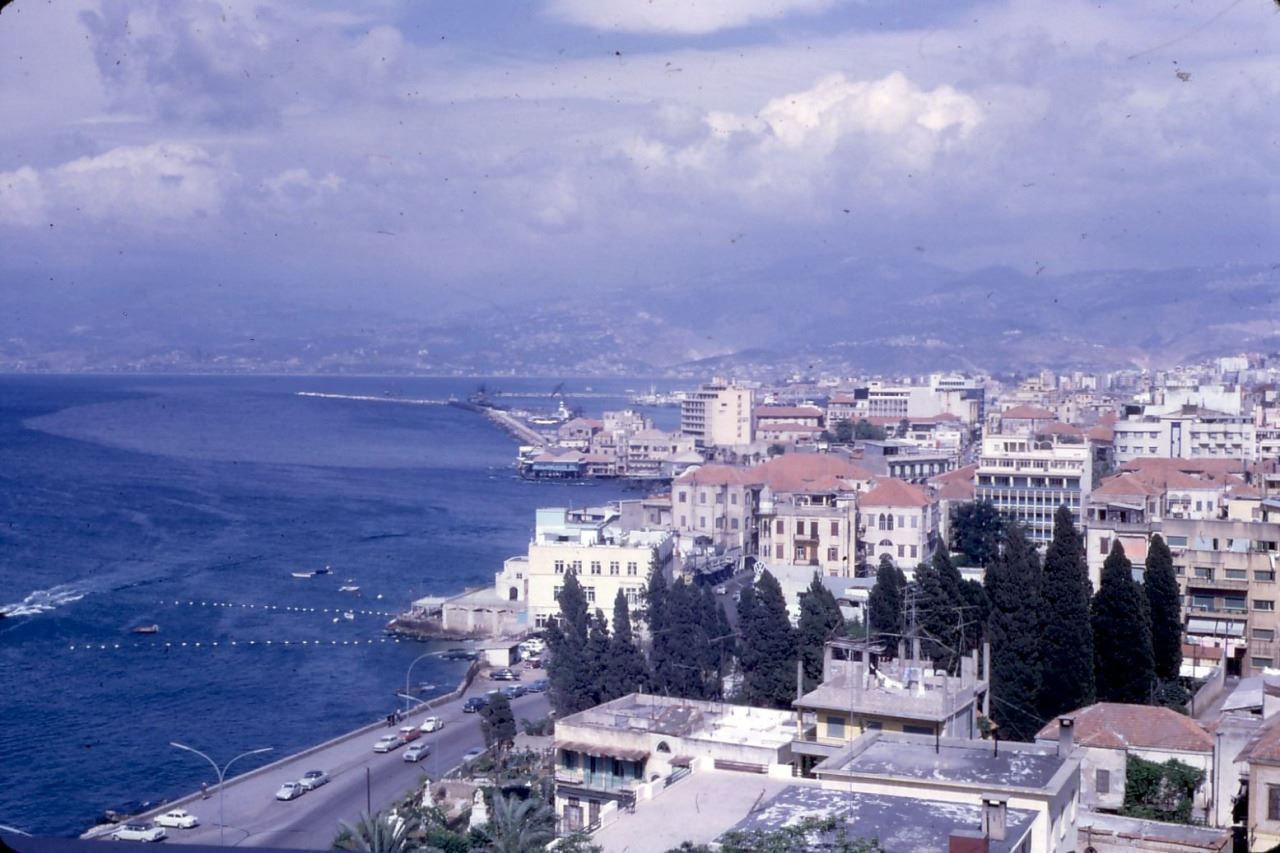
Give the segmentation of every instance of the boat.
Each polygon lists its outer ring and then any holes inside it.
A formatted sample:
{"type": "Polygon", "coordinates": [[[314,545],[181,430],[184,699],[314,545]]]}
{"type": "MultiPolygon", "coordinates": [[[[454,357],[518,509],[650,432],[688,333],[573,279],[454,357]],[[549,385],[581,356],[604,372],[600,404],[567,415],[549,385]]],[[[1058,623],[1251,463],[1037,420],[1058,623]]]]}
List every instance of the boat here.
{"type": "Polygon", "coordinates": [[[147,635],[159,633],[159,626],[155,624],[137,626],[132,629],[132,633],[147,635]]]}
{"type": "Polygon", "coordinates": [[[326,575],[331,574],[332,571],[330,566],[326,565],[326,566],[320,569],[315,570],[314,573],[316,575],[326,575]]]}
{"type": "Polygon", "coordinates": [[[349,593],[356,593],[360,591],[360,587],[356,585],[351,585],[350,584],[339,587],[339,591],[349,593]]]}
{"type": "Polygon", "coordinates": [[[295,578],[310,578],[315,576],[315,572],[292,572],[291,576],[295,578]]]}
{"type": "Polygon", "coordinates": [[[345,611],[342,615],[343,618],[348,621],[354,621],[355,615],[353,611],[345,611]]]}

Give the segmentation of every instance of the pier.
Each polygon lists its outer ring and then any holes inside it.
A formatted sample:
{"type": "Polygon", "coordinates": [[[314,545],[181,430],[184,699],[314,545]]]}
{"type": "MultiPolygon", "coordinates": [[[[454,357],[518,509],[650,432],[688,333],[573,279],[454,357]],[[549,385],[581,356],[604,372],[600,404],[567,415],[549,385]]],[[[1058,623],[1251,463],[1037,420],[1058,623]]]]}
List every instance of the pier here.
{"type": "Polygon", "coordinates": [[[547,438],[508,412],[492,408],[485,408],[484,411],[487,416],[502,429],[517,438],[520,442],[540,448],[545,447],[548,443],[547,438]]]}

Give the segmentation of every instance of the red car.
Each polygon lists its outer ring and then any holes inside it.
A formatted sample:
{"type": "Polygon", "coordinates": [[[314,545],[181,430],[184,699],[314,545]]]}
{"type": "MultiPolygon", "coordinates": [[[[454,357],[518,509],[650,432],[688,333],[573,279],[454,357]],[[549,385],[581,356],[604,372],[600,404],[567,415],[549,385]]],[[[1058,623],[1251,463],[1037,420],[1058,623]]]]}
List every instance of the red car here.
{"type": "Polygon", "coordinates": [[[421,734],[417,726],[402,726],[398,732],[398,737],[401,743],[406,743],[418,739],[421,734]]]}

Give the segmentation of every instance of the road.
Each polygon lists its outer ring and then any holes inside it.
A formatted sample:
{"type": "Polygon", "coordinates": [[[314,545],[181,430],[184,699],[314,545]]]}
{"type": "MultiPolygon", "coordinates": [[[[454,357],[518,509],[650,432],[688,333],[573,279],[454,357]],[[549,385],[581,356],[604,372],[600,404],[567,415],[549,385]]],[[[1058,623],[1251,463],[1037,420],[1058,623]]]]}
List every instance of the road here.
{"type": "MultiPolygon", "coordinates": [[[[375,812],[388,806],[428,776],[435,780],[460,763],[463,753],[483,743],[479,715],[461,712],[466,697],[481,695],[502,683],[489,681],[481,674],[464,697],[431,710],[413,711],[402,724],[420,724],[424,717],[435,714],[446,721],[445,729],[420,737],[432,747],[430,755],[417,764],[402,760],[403,747],[382,755],[371,751],[374,741],[395,729],[384,727],[372,732],[354,733],[320,750],[229,781],[225,791],[226,845],[330,850],[341,820],[354,823],[370,804],[375,812]],[[325,770],[332,781],[291,801],[279,801],[273,796],[282,783],[299,779],[307,770],[325,770]]],[[[170,843],[219,844],[219,798],[213,786],[208,797],[168,804],[167,808],[182,807],[199,817],[201,825],[193,830],[167,829],[170,843]]],[[[550,710],[545,694],[529,694],[512,701],[516,721],[543,718],[550,710]]],[[[524,672],[525,682],[543,677],[539,669],[524,672]]]]}

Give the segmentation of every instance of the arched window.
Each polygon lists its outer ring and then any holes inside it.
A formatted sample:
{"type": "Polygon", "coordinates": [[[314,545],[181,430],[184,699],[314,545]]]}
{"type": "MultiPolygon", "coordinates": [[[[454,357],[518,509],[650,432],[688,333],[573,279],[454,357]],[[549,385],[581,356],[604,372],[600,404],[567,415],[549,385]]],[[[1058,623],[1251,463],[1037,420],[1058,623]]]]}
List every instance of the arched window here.
{"type": "Polygon", "coordinates": [[[887,515],[887,530],[894,530],[894,517],[891,513],[887,515]]]}
{"type": "Polygon", "coordinates": [[[509,588],[509,600],[514,601],[519,601],[519,588],[513,586],[509,588]]]}
{"type": "Polygon", "coordinates": [[[660,741],[655,750],[660,753],[665,753],[669,754],[671,752],[671,748],[666,741],[660,741]]]}
{"type": "Polygon", "coordinates": [[[893,542],[887,539],[883,539],[878,543],[878,547],[883,548],[888,550],[892,550],[893,546],[893,542]]]}

